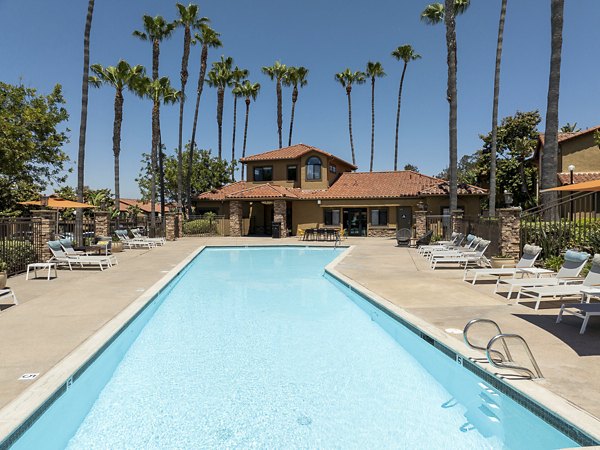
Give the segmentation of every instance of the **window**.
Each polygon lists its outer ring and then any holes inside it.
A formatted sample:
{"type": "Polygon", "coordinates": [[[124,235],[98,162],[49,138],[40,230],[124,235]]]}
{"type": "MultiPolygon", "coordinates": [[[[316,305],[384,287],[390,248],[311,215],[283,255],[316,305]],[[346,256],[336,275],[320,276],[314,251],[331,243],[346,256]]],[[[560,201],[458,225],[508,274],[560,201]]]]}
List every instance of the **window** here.
{"type": "Polygon", "coordinates": [[[371,225],[374,226],[384,226],[388,224],[388,209],[386,208],[383,208],[379,209],[371,209],[371,225]]]}
{"type": "Polygon", "coordinates": [[[325,209],[324,212],[324,221],[325,225],[338,226],[340,225],[340,210],[338,209],[325,209]]]}
{"type": "Polygon", "coordinates": [[[297,179],[297,166],[295,165],[290,165],[292,166],[287,166],[287,180],[290,181],[296,181],[297,179]]]}
{"type": "Polygon", "coordinates": [[[306,165],[306,180],[321,180],[321,160],[317,157],[313,156],[308,159],[306,165]]]}
{"type": "Polygon", "coordinates": [[[332,173],[337,173],[337,169],[336,165],[332,164],[330,164],[329,167],[329,172],[332,173]]]}
{"type": "Polygon", "coordinates": [[[254,177],[254,181],[272,181],[272,167],[270,166],[267,166],[263,167],[255,167],[253,170],[254,177]]]}

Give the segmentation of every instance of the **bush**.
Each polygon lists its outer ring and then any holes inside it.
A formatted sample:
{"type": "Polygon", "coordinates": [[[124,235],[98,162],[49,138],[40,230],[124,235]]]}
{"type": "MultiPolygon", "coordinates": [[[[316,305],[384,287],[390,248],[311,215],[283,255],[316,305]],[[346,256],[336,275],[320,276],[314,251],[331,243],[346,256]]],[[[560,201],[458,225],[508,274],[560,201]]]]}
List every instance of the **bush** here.
{"type": "Polygon", "coordinates": [[[203,218],[194,220],[184,223],[183,228],[183,232],[188,235],[211,234],[217,234],[217,223],[209,218],[203,218]]]}
{"type": "Polygon", "coordinates": [[[547,259],[560,255],[568,249],[578,249],[592,254],[596,253],[600,253],[600,221],[557,221],[555,222],[544,222],[522,223],[522,234],[524,243],[532,243],[542,247],[542,258],[547,259]]]}
{"type": "Polygon", "coordinates": [[[8,273],[10,274],[25,270],[27,264],[37,262],[38,259],[34,248],[31,242],[27,241],[11,240],[5,240],[0,248],[0,260],[6,263],[8,273]]]}

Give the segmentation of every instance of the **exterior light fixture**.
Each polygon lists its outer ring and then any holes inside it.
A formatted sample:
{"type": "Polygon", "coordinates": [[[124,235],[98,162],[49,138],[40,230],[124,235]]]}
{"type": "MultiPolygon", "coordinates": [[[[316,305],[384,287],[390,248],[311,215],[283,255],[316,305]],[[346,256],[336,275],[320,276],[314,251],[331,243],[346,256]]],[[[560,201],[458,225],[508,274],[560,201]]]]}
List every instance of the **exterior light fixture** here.
{"type": "Polygon", "coordinates": [[[511,192],[507,190],[505,190],[504,193],[504,200],[507,207],[509,207],[512,205],[513,201],[513,196],[511,192]]]}
{"type": "Polygon", "coordinates": [[[568,168],[570,176],[570,184],[573,184],[574,182],[574,174],[575,166],[572,164],[568,166],[568,168]]]}
{"type": "Polygon", "coordinates": [[[48,206],[48,203],[49,197],[45,195],[41,195],[40,198],[40,202],[41,206],[46,207],[48,206]]]}
{"type": "Polygon", "coordinates": [[[322,202],[321,199],[318,199],[317,202],[318,205],[321,205],[322,202]]]}

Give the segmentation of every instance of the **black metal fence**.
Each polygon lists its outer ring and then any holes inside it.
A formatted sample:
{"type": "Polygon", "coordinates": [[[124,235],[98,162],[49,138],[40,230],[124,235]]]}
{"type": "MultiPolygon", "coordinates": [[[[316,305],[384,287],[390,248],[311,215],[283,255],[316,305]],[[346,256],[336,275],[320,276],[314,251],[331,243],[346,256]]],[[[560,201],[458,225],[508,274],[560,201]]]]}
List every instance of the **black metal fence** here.
{"type": "Polygon", "coordinates": [[[599,206],[600,196],[597,192],[586,192],[563,196],[553,203],[543,206],[524,211],[521,216],[521,245],[530,244],[535,244],[542,247],[542,258],[547,258],[559,255],[568,249],[579,249],[594,253],[600,253],[600,210],[599,206]]]}
{"type": "Polygon", "coordinates": [[[471,234],[489,241],[491,242],[485,253],[486,256],[499,256],[500,240],[501,239],[500,232],[500,224],[499,219],[482,216],[468,217],[469,216],[463,218],[463,222],[465,234],[471,234]]]}
{"type": "Polygon", "coordinates": [[[42,258],[42,247],[45,243],[41,240],[41,222],[30,218],[24,218],[14,219],[0,219],[0,261],[7,263],[7,271],[8,275],[13,275],[25,271],[28,264],[40,261],[42,258]]]}
{"type": "MultiPolygon", "coordinates": [[[[76,233],[76,220],[64,220],[60,219],[57,224],[55,232],[57,234],[75,241],[76,233]]],[[[95,222],[94,217],[84,216],[83,219],[83,224],[82,235],[84,240],[93,238],[95,235],[95,222]]]]}

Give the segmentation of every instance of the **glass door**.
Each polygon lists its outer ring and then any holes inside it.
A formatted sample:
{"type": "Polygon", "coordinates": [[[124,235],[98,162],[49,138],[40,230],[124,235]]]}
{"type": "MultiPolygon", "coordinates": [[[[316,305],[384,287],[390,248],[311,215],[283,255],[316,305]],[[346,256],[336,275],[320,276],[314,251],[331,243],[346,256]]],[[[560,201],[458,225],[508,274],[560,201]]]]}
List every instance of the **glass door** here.
{"type": "Polygon", "coordinates": [[[349,236],[366,236],[367,228],[367,208],[350,208],[348,209],[344,209],[344,221],[345,227],[347,231],[349,236]]]}

